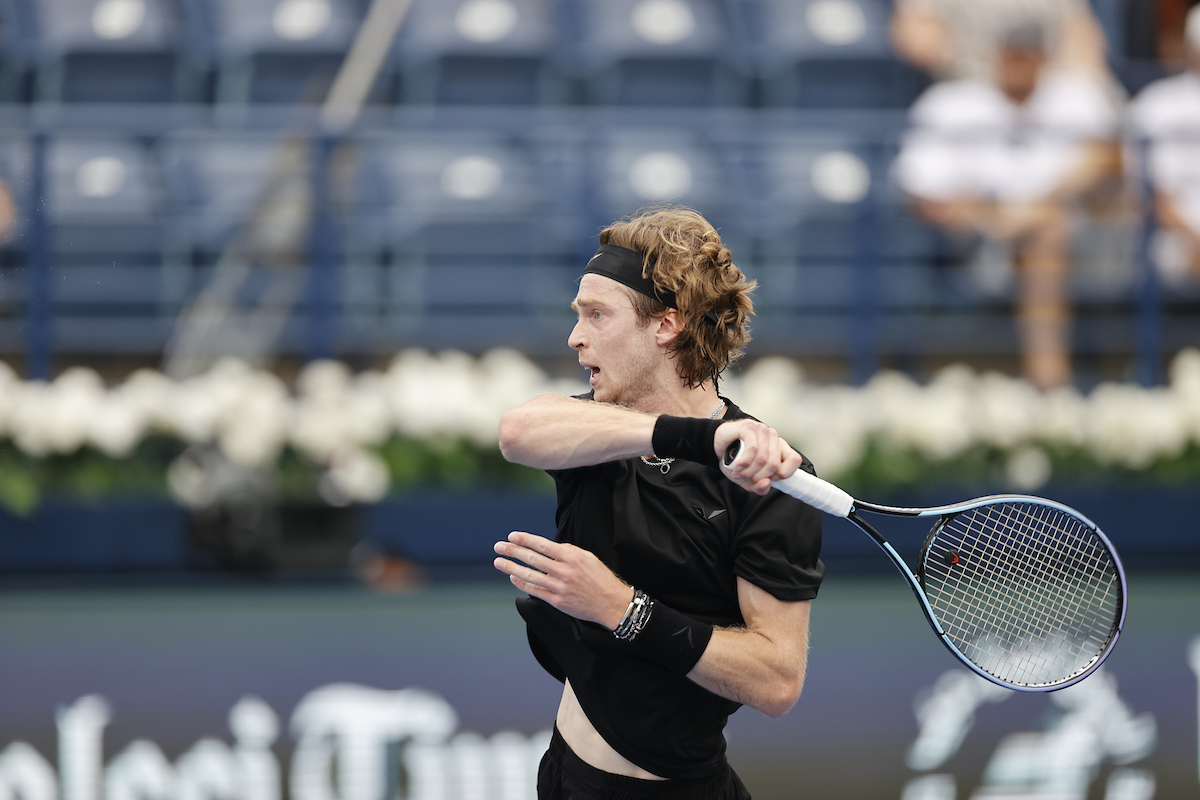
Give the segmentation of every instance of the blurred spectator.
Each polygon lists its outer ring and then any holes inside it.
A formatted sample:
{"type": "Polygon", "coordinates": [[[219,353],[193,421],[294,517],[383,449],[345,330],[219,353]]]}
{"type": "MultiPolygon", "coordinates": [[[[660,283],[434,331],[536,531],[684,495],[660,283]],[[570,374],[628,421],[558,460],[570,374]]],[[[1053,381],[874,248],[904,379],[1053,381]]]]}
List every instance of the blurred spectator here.
{"type": "Polygon", "coordinates": [[[1174,72],[1185,68],[1189,50],[1185,33],[1186,21],[1190,8],[1195,7],[1200,0],[1124,0],[1120,4],[1120,24],[1122,31],[1121,41],[1116,42],[1120,57],[1136,62],[1147,71],[1154,69],[1161,71],[1174,72]]]}
{"type": "Polygon", "coordinates": [[[12,239],[17,230],[16,202],[6,181],[0,178],[0,246],[8,244],[12,239]]]}
{"type": "Polygon", "coordinates": [[[900,187],[913,198],[918,214],[953,233],[982,236],[1011,250],[1016,269],[1018,330],[1021,341],[1023,371],[1033,383],[1047,389],[1071,382],[1069,335],[1071,310],[1068,293],[1072,224],[1085,204],[1096,200],[1119,172],[1119,149],[1116,143],[1117,110],[1100,83],[1075,73],[1049,68],[1043,29],[1026,23],[1008,31],[997,54],[994,81],[972,78],[936,83],[917,100],[911,112],[912,130],[908,133],[895,166],[900,187]]]}
{"type": "Polygon", "coordinates": [[[1024,25],[1038,25],[1046,37],[1046,60],[1056,71],[1071,72],[1108,82],[1105,37],[1086,0],[897,0],[891,23],[891,35],[897,53],[938,80],[976,79],[991,80],[1003,33],[1024,25]]]}
{"type": "Polygon", "coordinates": [[[1148,141],[1149,170],[1159,228],[1153,244],[1153,256],[1165,281],[1176,284],[1200,280],[1200,5],[1192,8],[1187,17],[1186,38],[1188,47],[1189,69],[1180,75],[1159,80],[1146,87],[1130,105],[1130,119],[1137,142],[1148,141]]]}

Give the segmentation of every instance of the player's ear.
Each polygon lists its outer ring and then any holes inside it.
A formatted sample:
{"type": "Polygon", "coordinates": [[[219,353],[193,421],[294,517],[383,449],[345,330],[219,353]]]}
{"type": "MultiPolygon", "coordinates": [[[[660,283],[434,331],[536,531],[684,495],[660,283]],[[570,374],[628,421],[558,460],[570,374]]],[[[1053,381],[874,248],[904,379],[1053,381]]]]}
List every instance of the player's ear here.
{"type": "Polygon", "coordinates": [[[679,311],[673,308],[667,310],[666,314],[657,320],[656,339],[657,344],[664,346],[669,345],[679,335],[682,330],[682,318],[679,311]]]}

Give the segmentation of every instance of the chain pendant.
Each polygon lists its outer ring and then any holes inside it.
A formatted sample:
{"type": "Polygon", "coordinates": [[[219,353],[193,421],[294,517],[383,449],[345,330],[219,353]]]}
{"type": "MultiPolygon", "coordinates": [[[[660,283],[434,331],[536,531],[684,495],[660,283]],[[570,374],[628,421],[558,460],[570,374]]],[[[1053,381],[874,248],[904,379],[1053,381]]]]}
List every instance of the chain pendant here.
{"type": "Polygon", "coordinates": [[[653,459],[643,456],[641,458],[642,462],[648,466],[659,468],[660,473],[664,475],[668,474],[671,465],[675,459],[673,458],[662,458],[654,457],[653,459]]]}

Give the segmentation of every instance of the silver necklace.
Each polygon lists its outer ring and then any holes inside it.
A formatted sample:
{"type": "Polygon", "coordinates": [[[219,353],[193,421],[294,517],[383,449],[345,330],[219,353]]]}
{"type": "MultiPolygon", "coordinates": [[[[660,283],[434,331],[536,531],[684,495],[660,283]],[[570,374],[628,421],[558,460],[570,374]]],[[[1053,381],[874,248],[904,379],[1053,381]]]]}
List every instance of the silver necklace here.
{"type": "MultiPolygon", "coordinates": [[[[659,468],[660,473],[664,475],[669,473],[671,465],[676,459],[673,457],[662,458],[655,456],[649,457],[645,456],[641,456],[642,462],[648,466],[659,468]]],[[[722,399],[718,406],[708,415],[707,419],[716,419],[721,412],[725,407],[725,401],[722,399]]]]}

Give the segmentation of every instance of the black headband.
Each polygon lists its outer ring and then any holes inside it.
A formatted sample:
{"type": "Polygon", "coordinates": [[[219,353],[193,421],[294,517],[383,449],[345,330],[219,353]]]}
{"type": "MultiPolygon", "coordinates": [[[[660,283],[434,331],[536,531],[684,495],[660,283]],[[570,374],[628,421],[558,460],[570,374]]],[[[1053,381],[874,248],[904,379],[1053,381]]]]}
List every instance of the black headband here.
{"type": "Polygon", "coordinates": [[[671,308],[678,308],[674,292],[657,290],[652,279],[643,275],[644,255],[634,250],[615,245],[602,244],[586,265],[584,272],[605,276],[656,300],[671,308]]]}
{"type": "MultiPolygon", "coordinates": [[[[592,273],[607,277],[658,301],[670,308],[678,310],[675,293],[668,290],[657,290],[652,279],[643,275],[644,255],[634,250],[615,245],[602,244],[585,267],[584,274],[592,273]]],[[[714,310],[707,310],[702,316],[713,324],[718,325],[718,316],[714,310]]]]}

